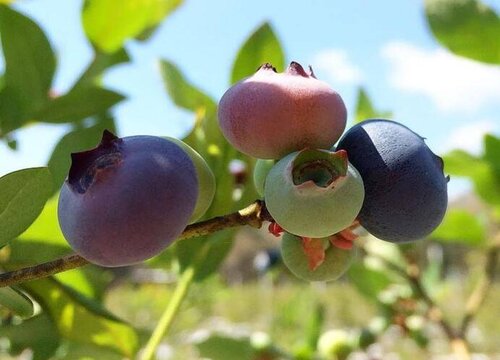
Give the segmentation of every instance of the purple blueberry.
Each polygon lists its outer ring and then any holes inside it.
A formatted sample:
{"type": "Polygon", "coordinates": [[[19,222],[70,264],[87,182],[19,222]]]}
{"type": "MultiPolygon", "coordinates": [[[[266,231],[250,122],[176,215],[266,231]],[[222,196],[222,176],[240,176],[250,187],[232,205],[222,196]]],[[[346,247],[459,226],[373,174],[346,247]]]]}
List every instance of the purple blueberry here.
{"type": "Polygon", "coordinates": [[[363,227],[378,238],[393,242],[404,242],[425,238],[441,223],[447,207],[447,178],[443,173],[443,161],[428,148],[423,138],[404,126],[393,121],[375,119],[360,123],[352,127],[342,138],[337,146],[337,150],[347,150],[349,160],[360,173],[365,187],[365,198],[358,219],[363,227]]]}
{"type": "Polygon", "coordinates": [[[157,254],[175,240],[186,226],[194,210],[198,195],[198,184],[195,167],[187,154],[176,144],[163,138],[148,136],[137,136],[118,138],[106,130],[101,142],[95,149],[73,154],[69,175],[62,188],[59,200],[58,215],[62,232],[73,249],[80,255],[92,263],[104,266],[124,266],[140,262],[157,254]]]}

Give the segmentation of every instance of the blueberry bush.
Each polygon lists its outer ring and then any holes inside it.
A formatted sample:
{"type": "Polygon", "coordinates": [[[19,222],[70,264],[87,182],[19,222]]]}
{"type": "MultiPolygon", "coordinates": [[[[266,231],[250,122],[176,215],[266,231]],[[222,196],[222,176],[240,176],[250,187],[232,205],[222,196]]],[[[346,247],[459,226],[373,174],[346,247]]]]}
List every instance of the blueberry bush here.
{"type": "MultiPolygon", "coordinates": [[[[180,309],[194,283],[210,281],[228,255],[239,227],[266,228],[282,240],[276,259],[300,281],[325,282],[344,277],[376,310],[377,315],[351,330],[329,328],[325,320],[325,306],[318,299],[309,308],[303,340],[293,348],[284,347],[263,331],[244,336],[215,332],[195,343],[199,356],[216,360],[235,359],[347,359],[354,353],[364,353],[394,328],[431,355],[434,329],[438,330],[458,360],[471,358],[470,329],[494,281],[500,245],[500,138],[488,133],[484,138],[484,152],[479,157],[458,149],[440,157],[433,153],[422,138],[389,113],[377,110],[364,89],[360,87],[352,125],[347,127],[347,109],[340,94],[295,61],[287,62],[281,43],[269,22],[261,25],[244,41],[234,60],[227,91],[217,100],[206,94],[184,76],[181,68],[166,59],[160,60],[159,75],[173,104],[194,115],[193,129],[182,139],[143,135],[119,137],[112,108],[126,97],[102,85],[102,75],[117,65],[131,61],[123,45],[128,41],[146,41],[160,23],[183,1],[87,0],[82,9],[82,24],[95,56],[68,91],[57,95],[51,91],[56,69],[56,53],[39,25],[7,4],[0,4],[0,32],[5,69],[0,82],[0,140],[16,151],[16,132],[34,122],[54,124],[68,130],[55,146],[46,167],[23,169],[0,176],[0,357],[30,353],[32,359],[160,359],[160,346],[176,318],[184,316],[180,309]],[[176,285],[153,329],[144,329],[115,315],[103,302],[107,292],[120,280],[120,272],[138,265],[151,269],[168,269],[176,274],[176,285]],[[446,284],[443,257],[428,255],[435,247],[476,249],[481,255],[481,266],[471,273],[471,283],[459,323],[450,321],[437,294],[446,284]],[[448,208],[447,184],[451,177],[468,177],[484,205],[479,215],[466,209],[448,208]],[[110,16],[118,5],[121,16],[110,16]]],[[[430,31],[443,46],[456,55],[491,64],[500,65],[500,18],[493,10],[476,0],[425,0],[425,15],[430,31]]]]}

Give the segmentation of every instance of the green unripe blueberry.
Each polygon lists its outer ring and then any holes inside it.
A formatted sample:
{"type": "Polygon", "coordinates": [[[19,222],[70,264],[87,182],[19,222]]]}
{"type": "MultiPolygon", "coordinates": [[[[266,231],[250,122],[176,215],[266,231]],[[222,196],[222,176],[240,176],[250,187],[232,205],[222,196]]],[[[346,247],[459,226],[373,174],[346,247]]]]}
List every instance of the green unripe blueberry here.
{"type": "Polygon", "coordinates": [[[214,174],[203,157],[195,150],[187,144],[178,139],[170,137],[164,137],[180,146],[193,162],[195,168],[199,186],[198,196],[194,211],[189,221],[190,224],[196,221],[203,216],[210,206],[214,197],[216,189],[216,183],[214,174]]]}
{"type": "Polygon", "coordinates": [[[283,262],[292,273],[299,278],[309,281],[332,281],[340,277],[349,267],[355,255],[355,248],[349,250],[341,249],[331,245],[328,238],[322,239],[325,252],[325,259],[318,267],[313,270],[310,269],[309,261],[302,244],[302,238],[288,233],[284,233],[281,243],[281,247],[283,262]]]}
{"type": "Polygon", "coordinates": [[[258,159],[255,164],[253,174],[253,179],[255,188],[258,194],[263,197],[264,195],[264,187],[266,178],[269,172],[275,164],[275,160],[267,159],[258,159]]]}
{"type": "Polygon", "coordinates": [[[362,206],[364,197],[364,188],[362,179],[356,169],[348,161],[346,151],[333,152],[326,150],[305,149],[288,155],[276,163],[267,176],[264,190],[267,209],[279,225],[288,232],[296,235],[314,238],[322,238],[338,232],[350,226],[356,218],[362,206]]]}

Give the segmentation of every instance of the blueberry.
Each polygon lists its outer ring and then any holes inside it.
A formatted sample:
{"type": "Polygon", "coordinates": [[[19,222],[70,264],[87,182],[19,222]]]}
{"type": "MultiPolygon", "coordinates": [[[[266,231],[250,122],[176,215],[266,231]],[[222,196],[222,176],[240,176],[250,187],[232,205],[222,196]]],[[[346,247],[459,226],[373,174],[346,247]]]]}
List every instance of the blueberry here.
{"type": "Polygon", "coordinates": [[[401,124],[390,120],[373,119],[354,125],[341,139],[336,150],[346,150],[350,161],[360,173],[365,187],[365,198],[358,218],[362,226],[376,237],[393,242],[408,242],[426,237],[441,223],[447,208],[447,178],[443,173],[443,161],[428,148],[423,138],[401,124]]]}
{"type": "Polygon", "coordinates": [[[93,263],[104,266],[124,266],[140,262],[157,254],[175,240],[182,232],[193,213],[198,195],[198,183],[195,167],[187,154],[177,144],[163,138],[148,136],[137,136],[118,138],[105,130],[101,143],[94,149],[78,153],[72,154],[72,163],[68,178],[63,185],[59,199],[58,214],[59,221],[63,234],[76,253],[93,263]]]}

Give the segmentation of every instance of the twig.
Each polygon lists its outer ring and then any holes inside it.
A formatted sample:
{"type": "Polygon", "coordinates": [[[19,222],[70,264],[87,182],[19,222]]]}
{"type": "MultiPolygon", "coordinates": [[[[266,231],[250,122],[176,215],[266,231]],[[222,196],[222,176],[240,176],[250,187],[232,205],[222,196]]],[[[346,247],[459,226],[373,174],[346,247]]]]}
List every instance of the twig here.
{"type": "MultiPolygon", "coordinates": [[[[249,225],[253,227],[260,228],[263,221],[272,221],[272,218],[268,212],[263,201],[257,200],[245,208],[233,213],[216,217],[187,226],[178,239],[181,240],[210,234],[225,229],[245,225],[249,225]]],[[[24,282],[38,279],[83,266],[89,263],[88,261],[76,254],[71,254],[66,256],[44,263],[0,274],[0,287],[4,287],[24,282]]]]}
{"type": "Polygon", "coordinates": [[[493,282],[495,277],[500,249],[500,245],[498,244],[491,247],[488,251],[483,274],[467,301],[465,313],[460,326],[459,334],[463,337],[465,337],[469,326],[473,320],[482,305],[493,282]]]}

